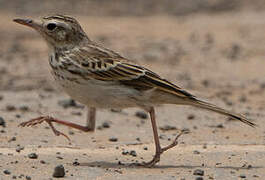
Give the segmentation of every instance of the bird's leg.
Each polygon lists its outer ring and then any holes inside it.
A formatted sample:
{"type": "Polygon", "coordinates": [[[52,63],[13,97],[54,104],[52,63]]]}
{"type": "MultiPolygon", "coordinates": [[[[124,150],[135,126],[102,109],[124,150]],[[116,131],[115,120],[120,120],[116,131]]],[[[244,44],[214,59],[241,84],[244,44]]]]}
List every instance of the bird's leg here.
{"type": "Polygon", "coordinates": [[[40,124],[45,121],[47,122],[53,131],[56,136],[62,135],[66,137],[69,141],[70,140],[68,136],[61,132],[55,129],[55,128],[52,123],[53,122],[65,125],[69,127],[73,128],[86,132],[95,130],[95,124],[96,108],[89,108],[88,110],[87,125],[85,126],[80,125],[70,122],[57,119],[54,118],[49,116],[41,116],[37,118],[35,118],[25,122],[23,122],[18,126],[26,127],[33,126],[39,124],[40,124]]]}
{"type": "Polygon", "coordinates": [[[90,131],[95,131],[95,127],[96,123],[95,120],[96,122],[96,108],[92,107],[90,107],[89,109],[88,107],[87,118],[87,129],[90,131]]]}
{"type": "Polygon", "coordinates": [[[158,135],[158,131],[155,118],[155,112],[153,107],[151,107],[149,111],[151,121],[153,132],[154,139],[155,143],[155,149],[156,151],[154,156],[152,160],[148,162],[144,162],[142,165],[146,167],[151,167],[155,165],[156,163],[160,161],[160,156],[162,152],[162,150],[160,144],[158,135]]]}
{"type": "Polygon", "coordinates": [[[183,134],[188,132],[186,131],[181,131],[181,133],[179,133],[171,144],[163,148],[161,148],[158,135],[157,127],[155,117],[155,112],[153,107],[152,106],[150,110],[149,110],[152,126],[154,138],[156,151],[154,156],[152,160],[148,162],[144,162],[144,163],[140,165],[142,165],[146,167],[151,167],[153,166],[160,161],[160,155],[164,152],[174,147],[178,144],[178,138],[183,134]]]}

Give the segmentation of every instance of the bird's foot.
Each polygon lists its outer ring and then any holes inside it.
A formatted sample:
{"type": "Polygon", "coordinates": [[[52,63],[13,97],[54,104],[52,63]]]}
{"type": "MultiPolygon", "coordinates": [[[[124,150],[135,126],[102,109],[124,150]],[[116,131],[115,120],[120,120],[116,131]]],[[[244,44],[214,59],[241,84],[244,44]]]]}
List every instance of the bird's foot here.
{"type": "Polygon", "coordinates": [[[184,134],[188,134],[189,132],[189,130],[181,130],[181,131],[176,137],[172,143],[165,147],[161,149],[161,154],[166,151],[176,146],[177,144],[178,146],[178,141],[179,137],[180,137],[184,134]]]}
{"type": "Polygon", "coordinates": [[[134,164],[136,163],[131,164],[134,165],[141,166],[150,168],[154,166],[154,165],[160,161],[160,155],[164,152],[174,147],[178,144],[178,140],[181,135],[186,134],[190,132],[187,130],[182,130],[176,137],[173,142],[169,145],[157,151],[155,155],[151,161],[140,163],[134,164]]]}
{"type": "Polygon", "coordinates": [[[56,136],[60,136],[61,135],[68,139],[69,142],[70,140],[70,138],[68,136],[61,132],[56,129],[55,128],[52,123],[53,121],[54,123],[54,118],[49,116],[42,116],[35,118],[25,122],[20,123],[19,126],[24,127],[30,127],[34,126],[38,124],[40,124],[45,121],[46,122],[47,122],[53,131],[56,136]]]}

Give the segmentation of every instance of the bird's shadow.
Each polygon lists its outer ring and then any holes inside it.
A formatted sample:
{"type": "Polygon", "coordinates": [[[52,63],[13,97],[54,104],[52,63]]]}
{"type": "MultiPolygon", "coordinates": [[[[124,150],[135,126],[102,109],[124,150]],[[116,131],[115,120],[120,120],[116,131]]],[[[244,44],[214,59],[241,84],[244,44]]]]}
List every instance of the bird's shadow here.
{"type": "MultiPolygon", "coordinates": [[[[264,166],[253,166],[249,167],[235,166],[207,166],[189,165],[155,165],[155,166],[151,168],[157,169],[161,169],[180,168],[188,169],[201,168],[209,168],[232,169],[236,170],[243,169],[255,169],[264,168],[264,166]]],[[[134,169],[143,168],[147,168],[147,167],[136,165],[138,164],[132,163],[124,163],[120,164],[112,162],[100,161],[96,161],[92,162],[84,163],[79,163],[79,166],[95,167],[107,169],[105,168],[114,168],[112,169],[121,168],[130,168],[134,169]]]]}

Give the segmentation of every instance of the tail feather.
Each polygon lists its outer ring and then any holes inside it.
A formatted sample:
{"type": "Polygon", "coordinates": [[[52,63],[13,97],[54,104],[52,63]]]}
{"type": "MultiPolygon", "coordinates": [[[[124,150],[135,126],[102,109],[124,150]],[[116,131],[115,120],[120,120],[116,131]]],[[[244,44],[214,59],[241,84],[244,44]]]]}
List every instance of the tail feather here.
{"type": "Polygon", "coordinates": [[[256,127],[257,125],[249,120],[245,117],[242,115],[234,113],[218,107],[212,104],[199,100],[196,99],[196,100],[191,103],[190,104],[190,105],[200,108],[216,112],[227,116],[240,121],[252,127],[256,127]]]}

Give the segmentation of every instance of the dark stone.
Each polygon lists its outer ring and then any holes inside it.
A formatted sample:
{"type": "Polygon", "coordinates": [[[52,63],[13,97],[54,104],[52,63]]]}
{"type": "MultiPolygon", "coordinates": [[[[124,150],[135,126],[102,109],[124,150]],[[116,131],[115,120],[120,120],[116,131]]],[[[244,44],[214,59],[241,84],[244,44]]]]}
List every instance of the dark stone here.
{"type": "Polygon", "coordinates": [[[38,157],[39,156],[35,153],[32,153],[28,154],[28,157],[31,159],[37,159],[38,157]]]}
{"type": "Polygon", "coordinates": [[[54,168],[53,177],[59,178],[60,177],[64,177],[65,175],[65,170],[63,165],[59,165],[54,168]]]}
{"type": "Polygon", "coordinates": [[[195,119],[195,115],[191,114],[189,115],[188,115],[187,119],[190,120],[191,120],[195,119]]]}
{"type": "Polygon", "coordinates": [[[197,150],[195,150],[194,149],[193,154],[199,154],[201,153],[197,150]]]}
{"type": "Polygon", "coordinates": [[[142,111],[137,111],[135,114],[136,116],[142,119],[147,119],[148,117],[147,113],[146,113],[142,111]]]}
{"type": "Polygon", "coordinates": [[[118,140],[119,139],[115,137],[111,137],[110,136],[109,141],[113,142],[117,142],[118,140]]]}
{"type": "Polygon", "coordinates": [[[165,125],[161,127],[159,127],[159,129],[165,131],[174,130],[178,129],[174,126],[169,125],[165,125]]]}
{"type": "Polygon", "coordinates": [[[136,157],[137,155],[136,151],[135,150],[131,150],[129,154],[132,156],[136,157]]]}
{"type": "Polygon", "coordinates": [[[242,174],[238,177],[242,178],[246,178],[246,175],[242,174]]]}
{"type": "Polygon", "coordinates": [[[125,150],[123,150],[122,153],[122,155],[126,155],[129,154],[129,151],[125,150]]]}
{"type": "Polygon", "coordinates": [[[10,175],[12,173],[8,170],[4,170],[3,173],[7,175],[10,175]]]}
{"type": "Polygon", "coordinates": [[[204,171],[200,169],[196,169],[195,171],[194,169],[193,175],[205,176],[204,175],[204,171]]]}
{"type": "Polygon", "coordinates": [[[12,111],[16,110],[16,107],[12,105],[7,105],[6,108],[7,111],[12,111]]]}
{"type": "Polygon", "coordinates": [[[41,165],[42,164],[46,164],[47,163],[43,160],[40,160],[41,165]]]}
{"type": "Polygon", "coordinates": [[[25,105],[23,105],[18,108],[22,111],[28,111],[29,109],[29,107],[25,105]]]}
{"type": "Polygon", "coordinates": [[[6,125],[5,121],[1,116],[0,118],[0,126],[6,127],[6,125]]]}
{"type": "Polygon", "coordinates": [[[77,108],[83,108],[83,106],[81,105],[76,104],[76,102],[72,99],[67,99],[63,100],[59,100],[58,102],[58,105],[62,106],[64,108],[74,107],[77,108]]]}
{"type": "Polygon", "coordinates": [[[196,177],[195,180],[203,180],[203,177],[196,177]]]}
{"type": "Polygon", "coordinates": [[[16,141],[16,137],[12,137],[12,138],[7,141],[9,142],[16,141]]]}
{"type": "Polygon", "coordinates": [[[110,126],[109,122],[103,122],[102,125],[103,128],[110,128],[110,126]]]}
{"type": "Polygon", "coordinates": [[[19,151],[24,150],[24,147],[18,146],[16,148],[16,152],[21,152],[19,151]]]}
{"type": "Polygon", "coordinates": [[[73,164],[75,166],[77,166],[81,164],[77,161],[74,161],[73,164]]]}

